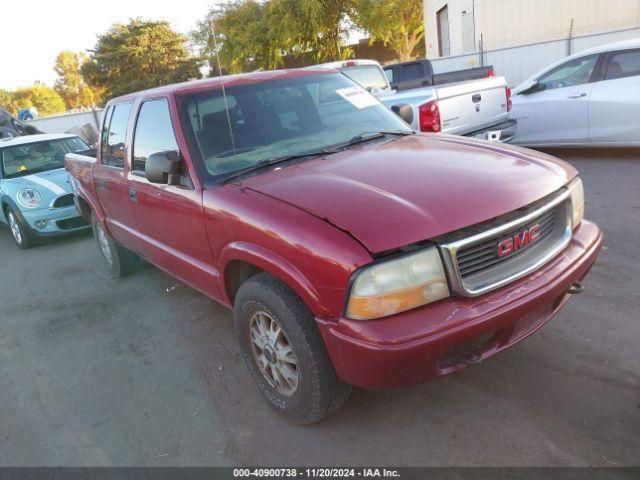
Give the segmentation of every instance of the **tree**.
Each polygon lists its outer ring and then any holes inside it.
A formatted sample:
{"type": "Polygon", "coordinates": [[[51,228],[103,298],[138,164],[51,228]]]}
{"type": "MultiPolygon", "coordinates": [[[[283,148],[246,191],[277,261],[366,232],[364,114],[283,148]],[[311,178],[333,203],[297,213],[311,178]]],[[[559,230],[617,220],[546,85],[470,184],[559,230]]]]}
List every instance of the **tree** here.
{"type": "Polygon", "coordinates": [[[39,115],[45,116],[64,112],[66,109],[64,101],[60,95],[52,88],[36,82],[33,86],[20,88],[12,95],[14,99],[16,110],[25,108],[34,107],[38,110],[39,115]]]}
{"type": "Polygon", "coordinates": [[[173,30],[167,21],[144,21],[140,19],[132,19],[127,25],[117,24],[98,38],[97,44],[90,54],[90,60],[81,66],[81,72],[88,85],[95,89],[104,89],[106,99],[140,90],[188,80],[200,77],[199,66],[201,60],[190,56],[186,46],[187,38],[173,30]]]}
{"type": "Polygon", "coordinates": [[[353,52],[344,44],[348,34],[349,14],[355,0],[272,0],[268,1],[248,0],[235,0],[222,4],[211,10],[205,19],[198,23],[198,28],[192,35],[193,42],[199,46],[203,55],[207,57],[214,73],[218,72],[217,59],[218,54],[223,68],[231,72],[239,72],[257,69],[272,69],[282,66],[285,56],[310,56],[314,61],[319,62],[348,58],[353,52]]]}
{"type": "Polygon", "coordinates": [[[353,52],[344,45],[349,32],[350,20],[355,0],[271,0],[271,6],[273,10],[273,17],[278,19],[276,27],[283,46],[287,53],[294,56],[311,53],[314,61],[318,63],[349,58],[353,52]]]}
{"type": "Polygon", "coordinates": [[[63,51],[58,54],[55,62],[54,69],[59,77],[54,86],[54,90],[62,97],[65,102],[67,109],[72,109],[84,107],[91,107],[97,103],[97,99],[93,90],[87,86],[82,76],[80,69],[82,64],[88,61],[86,54],[82,53],[78,54],[70,51],[63,51]]]}
{"type": "Polygon", "coordinates": [[[17,115],[17,111],[18,109],[13,92],[11,92],[6,90],[0,89],[0,107],[3,108],[14,116],[17,115]]]}
{"type": "Polygon", "coordinates": [[[222,69],[233,73],[261,69],[274,69],[282,65],[282,49],[275,38],[271,26],[274,20],[271,15],[272,9],[269,3],[264,4],[254,0],[244,0],[242,1],[228,2],[212,9],[204,20],[198,23],[197,28],[192,34],[193,42],[200,46],[202,55],[208,58],[211,70],[214,74],[218,74],[219,68],[217,62],[219,56],[222,69]]]}
{"type": "Polygon", "coordinates": [[[356,0],[357,2],[353,17],[355,24],[370,34],[372,42],[378,40],[394,49],[397,53],[400,61],[415,59],[415,48],[424,40],[424,29],[423,4],[422,0],[356,0]]]}

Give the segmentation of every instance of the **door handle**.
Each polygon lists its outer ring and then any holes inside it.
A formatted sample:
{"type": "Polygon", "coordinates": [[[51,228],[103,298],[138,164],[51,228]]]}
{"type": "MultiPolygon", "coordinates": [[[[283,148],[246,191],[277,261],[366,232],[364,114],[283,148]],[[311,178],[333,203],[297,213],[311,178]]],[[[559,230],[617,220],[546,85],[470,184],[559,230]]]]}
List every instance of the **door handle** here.
{"type": "Polygon", "coordinates": [[[135,203],[137,203],[138,202],[137,191],[131,188],[129,188],[128,192],[130,200],[135,203]]]}
{"type": "Polygon", "coordinates": [[[584,92],[580,93],[573,94],[567,97],[567,98],[572,99],[576,99],[586,97],[587,94],[584,92]]]}
{"type": "Polygon", "coordinates": [[[97,181],[97,185],[99,190],[106,190],[106,184],[105,180],[101,179],[98,179],[97,181]]]}

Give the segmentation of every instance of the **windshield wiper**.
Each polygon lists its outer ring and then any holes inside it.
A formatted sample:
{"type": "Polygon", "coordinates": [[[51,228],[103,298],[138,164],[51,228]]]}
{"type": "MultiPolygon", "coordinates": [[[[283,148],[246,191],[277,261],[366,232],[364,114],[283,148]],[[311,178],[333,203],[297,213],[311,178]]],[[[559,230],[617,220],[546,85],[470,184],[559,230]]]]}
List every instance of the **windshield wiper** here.
{"type": "Polygon", "coordinates": [[[221,179],[221,183],[224,183],[232,179],[250,172],[262,169],[276,164],[285,162],[296,159],[309,158],[335,153],[335,150],[331,149],[322,149],[320,150],[277,157],[270,157],[263,159],[248,167],[235,171],[221,179]]]}
{"type": "Polygon", "coordinates": [[[374,131],[364,132],[351,138],[348,142],[338,145],[332,148],[324,148],[320,150],[276,157],[270,157],[263,159],[248,167],[236,171],[222,178],[219,182],[224,183],[239,176],[277,164],[297,159],[308,158],[332,154],[337,152],[346,147],[360,143],[389,135],[398,136],[405,136],[414,134],[413,130],[400,130],[396,131],[374,131]]]}
{"type": "Polygon", "coordinates": [[[403,136],[412,135],[416,133],[411,130],[398,130],[396,131],[369,131],[361,133],[353,137],[348,141],[336,148],[342,148],[354,145],[386,136],[403,136]]]}

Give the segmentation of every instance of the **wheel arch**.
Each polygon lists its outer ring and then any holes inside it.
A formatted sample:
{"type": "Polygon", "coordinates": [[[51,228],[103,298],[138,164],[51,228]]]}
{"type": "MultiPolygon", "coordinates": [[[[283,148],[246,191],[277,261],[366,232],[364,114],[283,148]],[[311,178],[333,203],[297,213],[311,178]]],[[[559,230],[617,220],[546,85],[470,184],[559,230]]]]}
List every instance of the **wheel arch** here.
{"type": "Polygon", "coordinates": [[[8,221],[7,216],[7,211],[10,207],[22,220],[22,213],[20,208],[12,198],[5,194],[0,201],[0,207],[2,210],[2,216],[5,221],[8,221]]]}
{"type": "Polygon", "coordinates": [[[262,272],[268,272],[282,281],[300,297],[314,315],[319,316],[326,315],[327,311],[320,300],[317,290],[302,272],[281,256],[261,246],[245,242],[235,242],[227,245],[222,251],[220,258],[219,290],[228,304],[233,305],[237,291],[241,284],[252,276],[262,272]]]}

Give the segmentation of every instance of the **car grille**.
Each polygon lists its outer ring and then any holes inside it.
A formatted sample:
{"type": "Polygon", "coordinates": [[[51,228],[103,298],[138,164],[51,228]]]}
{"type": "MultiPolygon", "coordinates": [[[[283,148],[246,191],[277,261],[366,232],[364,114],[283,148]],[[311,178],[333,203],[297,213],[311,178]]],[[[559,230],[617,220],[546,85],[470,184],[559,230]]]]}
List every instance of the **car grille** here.
{"type": "Polygon", "coordinates": [[[466,296],[473,296],[481,294],[511,282],[536,270],[557,255],[571,240],[571,208],[568,191],[563,190],[526,208],[497,219],[456,233],[449,239],[441,239],[441,250],[453,292],[466,296]],[[538,224],[536,240],[527,244],[507,255],[499,256],[499,246],[504,240],[512,239],[538,224]]]}
{"type": "Polygon", "coordinates": [[[513,238],[516,234],[533,226],[539,224],[538,236],[535,243],[545,242],[543,241],[553,233],[557,211],[551,210],[528,224],[522,227],[509,232],[505,235],[491,239],[478,245],[458,250],[456,257],[458,268],[460,275],[463,279],[468,276],[493,267],[502,262],[508,261],[513,259],[522,253],[526,252],[526,248],[518,250],[507,256],[499,256],[498,251],[498,246],[501,241],[509,238],[513,238]]]}
{"type": "Polygon", "coordinates": [[[59,208],[68,207],[74,205],[74,197],[73,193],[68,194],[62,195],[56,198],[52,205],[52,208],[59,208]]]}
{"type": "Polygon", "coordinates": [[[89,224],[81,217],[74,217],[67,219],[61,220],[56,222],[57,226],[62,230],[71,230],[87,226],[89,224]]]}

